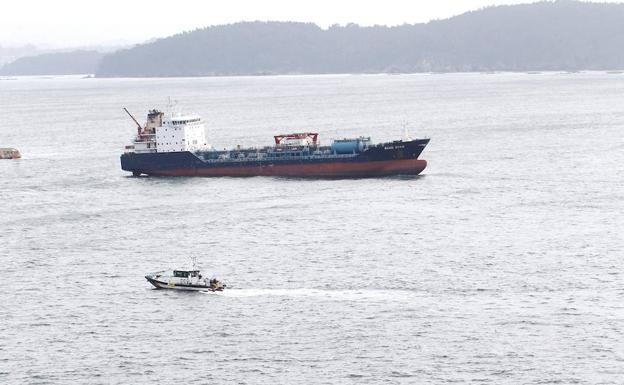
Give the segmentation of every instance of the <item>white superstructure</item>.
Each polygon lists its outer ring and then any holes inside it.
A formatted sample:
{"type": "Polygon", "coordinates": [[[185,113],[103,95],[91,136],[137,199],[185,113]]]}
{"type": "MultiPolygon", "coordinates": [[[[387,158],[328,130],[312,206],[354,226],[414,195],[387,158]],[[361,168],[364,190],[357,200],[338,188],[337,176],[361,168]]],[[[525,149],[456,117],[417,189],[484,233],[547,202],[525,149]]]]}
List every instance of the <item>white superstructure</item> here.
{"type": "Polygon", "coordinates": [[[195,151],[210,150],[211,146],[207,143],[205,127],[199,115],[191,114],[185,114],[177,112],[166,114],[157,110],[152,110],[148,112],[147,121],[143,127],[137,122],[138,127],[137,134],[131,146],[126,146],[126,151],[131,152],[142,153],[195,151]]]}

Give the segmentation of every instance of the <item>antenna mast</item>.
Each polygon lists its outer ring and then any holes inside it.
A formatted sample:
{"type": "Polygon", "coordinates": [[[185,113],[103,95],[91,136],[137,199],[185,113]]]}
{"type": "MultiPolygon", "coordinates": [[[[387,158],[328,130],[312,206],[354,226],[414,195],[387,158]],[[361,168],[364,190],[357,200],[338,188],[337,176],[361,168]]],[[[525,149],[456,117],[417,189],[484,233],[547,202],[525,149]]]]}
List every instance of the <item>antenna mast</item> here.
{"type": "Polygon", "coordinates": [[[408,121],[404,120],[402,123],[402,124],[404,131],[404,136],[405,140],[409,141],[412,140],[412,139],[409,134],[408,129],[408,121]]]}

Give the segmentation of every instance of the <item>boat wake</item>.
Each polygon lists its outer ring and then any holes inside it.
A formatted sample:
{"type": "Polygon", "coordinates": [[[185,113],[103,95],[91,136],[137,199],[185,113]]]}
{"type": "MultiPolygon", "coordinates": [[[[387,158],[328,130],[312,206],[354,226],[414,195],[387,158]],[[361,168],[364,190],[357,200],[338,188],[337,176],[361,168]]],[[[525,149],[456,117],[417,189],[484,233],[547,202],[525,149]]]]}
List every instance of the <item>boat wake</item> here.
{"type": "Polygon", "coordinates": [[[413,300],[419,295],[415,292],[406,290],[386,289],[349,289],[345,290],[335,289],[315,289],[307,288],[285,289],[233,289],[225,289],[223,292],[215,293],[206,292],[206,294],[235,298],[261,297],[270,296],[301,298],[313,297],[331,300],[344,301],[408,301],[413,300]]]}

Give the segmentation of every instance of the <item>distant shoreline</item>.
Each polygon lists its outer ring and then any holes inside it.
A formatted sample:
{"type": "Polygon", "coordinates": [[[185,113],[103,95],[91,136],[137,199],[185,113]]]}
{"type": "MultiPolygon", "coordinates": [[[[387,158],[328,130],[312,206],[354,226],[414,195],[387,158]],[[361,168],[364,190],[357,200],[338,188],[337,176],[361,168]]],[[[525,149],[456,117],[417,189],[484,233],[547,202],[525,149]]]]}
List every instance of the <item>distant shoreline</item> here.
{"type": "Polygon", "coordinates": [[[92,74],[66,74],[30,75],[0,76],[0,81],[19,80],[23,79],[28,80],[47,80],[63,78],[82,79],[179,79],[223,78],[270,77],[313,77],[336,76],[379,76],[383,75],[388,76],[413,75],[479,75],[524,74],[529,75],[552,74],[601,74],[620,75],[624,74],[624,70],[595,70],[552,70],[530,71],[460,71],[438,72],[417,72],[393,73],[387,72],[365,73],[295,73],[273,74],[238,74],[216,75],[180,76],[107,76],[103,77],[92,74]]]}

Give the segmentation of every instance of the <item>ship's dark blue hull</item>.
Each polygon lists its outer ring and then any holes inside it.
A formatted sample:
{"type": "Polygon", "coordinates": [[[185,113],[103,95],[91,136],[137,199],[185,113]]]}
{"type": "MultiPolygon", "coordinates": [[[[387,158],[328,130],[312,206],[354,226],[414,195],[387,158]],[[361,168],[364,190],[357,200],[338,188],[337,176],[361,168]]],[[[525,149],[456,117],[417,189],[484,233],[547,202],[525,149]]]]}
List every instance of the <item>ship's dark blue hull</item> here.
{"type": "Polygon", "coordinates": [[[123,170],[131,172],[135,175],[176,176],[276,176],[299,177],[368,177],[407,174],[418,175],[426,166],[426,161],[417,158],[428,143],[429,139],[418,140],[389,142],[372,146],[357,154],[351,154],[316,156],[312,154],[305,154],[294,156],[273,156],[260,159],[239,158],[236,150],[230,151],[227,159],[214,158],[212,153],[173,152],[159,153],[126,153],[121,156],[121,166],[123,170]]]}

